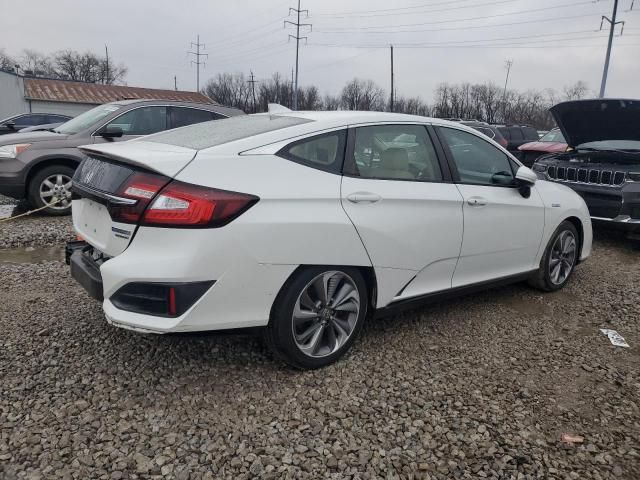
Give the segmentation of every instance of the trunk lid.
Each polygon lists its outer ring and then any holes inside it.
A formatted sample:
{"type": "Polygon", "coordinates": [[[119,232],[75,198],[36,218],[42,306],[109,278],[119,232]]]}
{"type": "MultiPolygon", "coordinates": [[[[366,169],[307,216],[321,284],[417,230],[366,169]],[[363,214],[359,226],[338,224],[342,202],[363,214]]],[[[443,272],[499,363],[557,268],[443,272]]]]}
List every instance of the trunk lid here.
{"type": "Polygon", "coordinates": [[[640,141],[640,100],[608,99],[594,99],[564,102],[553,106],[550,111],[563,134],[569,146],[574,148],[580,145],[591,142],[616,140],[621,141],[640,141]]]}
{"type": "Polygon", "coordinates": [[[113,220],[112,215],[113,209],[138,207],[145,199],[135,199],[121,193],[128,182],[137,175],[152,174],[156,177],[158,184],[165,185],[194,158],[196,151],[191,149],[162,144],[140,141],[134,141],[114,144],[79,147],[88,156],[78,168],[73,180],[73,192],[72,213],[74,230],[95,248],[110,257],[120,254],[127,248],[135,234],[137,224],[113,220]]]}

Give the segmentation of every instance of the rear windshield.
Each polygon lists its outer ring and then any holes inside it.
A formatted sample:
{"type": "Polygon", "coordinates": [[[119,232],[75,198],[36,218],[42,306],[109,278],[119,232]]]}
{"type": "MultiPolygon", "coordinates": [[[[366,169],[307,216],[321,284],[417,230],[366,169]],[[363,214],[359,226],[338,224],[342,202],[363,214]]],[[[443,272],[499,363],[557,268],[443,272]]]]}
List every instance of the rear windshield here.
{"type": "Polygon", "coordinates": [[[265,114],[255,115],[238,116],[226,119],[201,123],[163,132],[143,138],[146,141],[174,145],[196,150],[200,150],[264,133],[310,122],[311,120],[290,116],[278,116],[265,114]]]}

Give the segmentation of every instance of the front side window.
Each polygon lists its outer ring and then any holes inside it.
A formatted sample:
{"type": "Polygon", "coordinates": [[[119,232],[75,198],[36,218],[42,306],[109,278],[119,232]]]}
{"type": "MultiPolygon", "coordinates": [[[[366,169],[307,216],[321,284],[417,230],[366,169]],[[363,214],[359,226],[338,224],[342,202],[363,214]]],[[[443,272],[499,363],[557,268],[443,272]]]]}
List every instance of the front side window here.
{"type": "Polygon", "coordinates": [[[290,160],[315,168],[337,173],[341,171],[344,155],[344,151],[346,140],[346,131],[341,130],[304,139],[293,143],[282,149],[279,153],[279,155],[290,160]]]}
{"type": "Polygon", "coordinates": [[[425,127],[418,125],[381,125],[379,126],[361,127],[355,129],[354,155],[354,174],[364,178],[391,180],[407,180],[431,182],[442,181],[442,174],[434,147],[425,127]]]}
{"type": "Polygon", "coordinates": [[[500,185],[505,186],[514,184],[514,177],[509,157],[481,137],[464,131],[440,126],[440,133],[451,154],[459,175],[461,183],[484,185],[500,185]]]}
{"type": "Polygon", "coordinates": [[[124,135],[147,135],[159,132],[167,129],[167,108],[163,106],[151,106],[147,107],[135,108],[118,117],[110,122],[106,127],[118,128],[122,129],[124,135]]]}

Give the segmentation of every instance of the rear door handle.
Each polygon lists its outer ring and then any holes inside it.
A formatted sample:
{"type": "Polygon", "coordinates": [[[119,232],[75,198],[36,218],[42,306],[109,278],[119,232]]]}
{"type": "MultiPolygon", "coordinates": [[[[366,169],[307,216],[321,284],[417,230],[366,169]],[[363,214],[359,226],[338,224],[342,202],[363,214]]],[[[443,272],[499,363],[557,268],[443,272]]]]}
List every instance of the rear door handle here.
{"type": "Polygon", "coordinates": [[[483,206],[487,205],[487,201],[485,198],[479,197],[470,197],[467,201],[467,203],[471,206],[483,206]]]}
{"type": "Polygon", "coordinates": [[[366,192],[357,192],[350,194],[346,197],[350,202],[355,203],[373,203],[377,202],[382,199],[380,196],[374,193],[366,192]]]}

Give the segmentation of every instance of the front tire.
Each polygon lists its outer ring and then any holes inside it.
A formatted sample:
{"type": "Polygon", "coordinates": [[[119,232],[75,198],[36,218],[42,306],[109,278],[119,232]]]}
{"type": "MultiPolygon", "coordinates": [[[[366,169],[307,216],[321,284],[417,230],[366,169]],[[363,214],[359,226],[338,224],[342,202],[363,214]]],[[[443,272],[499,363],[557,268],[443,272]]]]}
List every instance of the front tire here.
{"type": "Polygon", "coordinates": [[[276,356],[291,366],[301,369],[313,369],[323,367],[336,361],[349,350],[362,328],[367,313],[368,295],[367,285],[362,275],[356,268],[344,267],[307,267],[295,272],[282,288],[273,306],[270,322],[265,332],[265,340],[276,356]]]}
{"type": "Polygon", "coordinates": [[[568,281],[573,272],[578,259],[579,251],[579,235],[574,225],[568,221],[563,221],[558,227],[552,236],[543,255],[539,269],[529,282],[534,287],[544,291],[555,291],[564,287],[568,281]]]}
{"type": "Polygon", "coordinates": [[[41,208],[48,204],[56,203],[48,207],[43,209],[43,213],[56,216],[71,214],[71,180],[74,174],[74,168],[64,165],[52,165],[42,169],[35,174],[28,185],[28,200],[32,207],[37,208],[41,208]]]}

